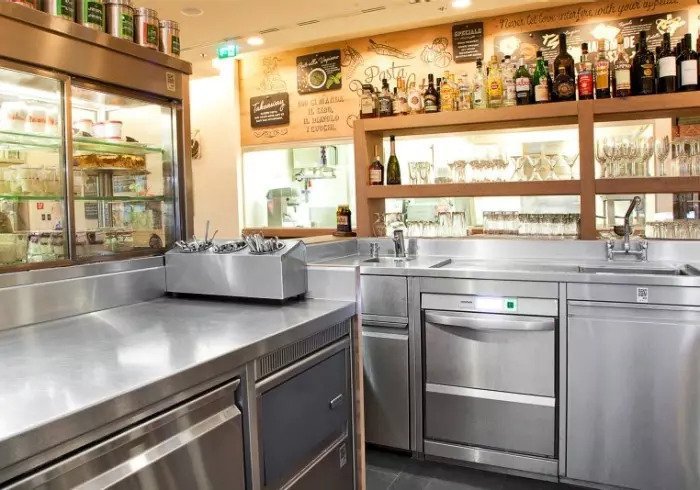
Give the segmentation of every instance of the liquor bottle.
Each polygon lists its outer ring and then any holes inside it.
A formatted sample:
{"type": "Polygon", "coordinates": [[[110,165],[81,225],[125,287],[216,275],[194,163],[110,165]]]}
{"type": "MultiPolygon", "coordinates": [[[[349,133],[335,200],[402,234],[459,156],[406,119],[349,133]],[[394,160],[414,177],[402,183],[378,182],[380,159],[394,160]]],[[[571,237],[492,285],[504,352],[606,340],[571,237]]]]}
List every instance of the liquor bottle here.
{"type": "Polygon", "coordinates": [[[400,110],[398,94],[398,87],[394,87],[394,89],[392,95],[392,115],[396,116],[400,114],[400,110]]]}
{"type": "Polygon", "coordinates": [[[503,100],[503,78],[497,56],[493,55],[490,62],[489,69],[489,73],[487,82],[488,92],[488,107],[495,108],[501,107],[503,100]]]}
{"type": "Polygon", "coordinates": [[[438,112],[439,108],[438,103],[438,94],[435,88],[434,83],[434,79],[433,74],[428,74],[428,86],[423,97],[424,112],[429,113],[433,113],[438,112]]]}
{"type": "Polygon", "coordinates": [[[576,90],[574,80],[568,73],[566,67],[560,64],[558,74],[554,80],[554,90],[556,94],[556,101],[576,101],[576,90]]]}
{"type": "Polygon", "coordinates": [[[517,105],[526,105],[531,103],[533,99],[532,93],[533,89],[532,81],[529,70],[525,67],[524,59],[520,57],[519,67],[515,74],[516,101],[517,105]]]}
{"type": "Polygon", "coordinates": [[[379,97],[379,116],[384,117],[393,115],[392,98],[387,79],[382,79],[382,89],[381,93],[379,97]]]}
{"type": "Polygon", "coordinates": [[[607,57],[608,46],[606,41],[601,41],[598,46],[598,56],[594,66],[596,95],[596,99],[611,98],[611,64],[607,57]]]}
{"type": "Polygon", "coordinates": [[[376,103],[375,99],[376,95],[374,92],[374,87],[370,84],[362,84],[362,94],[360,98],[360,119],[369,118],[373,118],[378,116],[376,103]]]}
{"type": "Polygon", "coordinates": [[[558,75],[560,72],[559,67],[564,66],[567,73],[572,79],[575,79],[575,63],[573,57],[567,52],[567,39],[565,33],[559,33],[559,53],[554,61],[554,72],[558,75]]]}
{"type": "Polygon", "coordinates": [[[487,103],[486,82],[483,70],[483,64],[481,59],[478,59],[476,63],[476,71],[473,84],[472,105],[473,109],[483,109],[487,107],[487,103]]]}
{"type": "Polygon", "coordinates": [[[547,77],[547,83],[550,96],[550,100],[556,100],[553,94],[554,92],[554,85],[553,80],[555,75],[551,69],[550,68],[548,60],[544,61],[545,66],[545,70],[547,77]]]}
{"type": "Polygon", "coordinates": [[[614,97],[628,97],[631,93],[631,65],[630,60],[624,48],[622,35],[619,35],[617,39],[617,56],[614,65],[614,74],[615,84],[614,97]]]}
{"type": "Polygon", "coordinates": [[[452,85],[450,79],[450,75],[449,71],[445,71],[442,80],[442,85],[440,91],[440,111],[452,111],[456,109],[454,107],[456,98],[455,90],[452,85]]]}
{"type": "MultiPolygon", "coordinates": [[[[635,56],[633,78],[634,76],[633,89],[636,85],[637,90],[636,95],[649,95],[655,93],[655,60],[654,55],[647,47],[646,31],[640,31],[640,44],[639,51],[635,56]]],[[[697,84],[697,79],[695,83],[697,84]]]]}
{"type": "Polygon", "coordinates": [[[588,43],[583,43],[581,47],[581,60],[578,66],[578,86],[579,100],[588,100],[593,99],[594,90],[593,81],[593,67],[589,58],[588,47],[588,43]]]}
{"type": "Polygon", "coordinates": [[[375,145],[375,157],[374,161],[370,164],[369,171],[369,185],[384,185],[384,167],[379,156],[378,145],[375,145]]]}
{"type": "Polygon", "coordinates": [[[437,93],[437,101],[438,111],[442,111],[441,104],[441,97],[442,79],[441,77],[437,77],[435,85],[435,89],[437,93]]]}
{"type": "Polygon", "coordinates": [[[663,34],[663,40],[658,59],[658,82],[657,87],[658,93],[671,93],[676,91],[677,83],[677,60],[671,49],[671,38],[669,32],[663,34]]]}
{"type": "Polygon", "coordinates": [[[458,110],[462,111],[471,109],[471,93],[467,74],[463,74],[460,80],[459,85],[458,106],[458,110]]]}
{"type": "Polygon", "coordinates": [[[510,57],[508,54],[505,61],[505,67],[502,74],[503,76],[504,96],[503,101],[503,106],[515,106],[517,102],[515,75],[517,68],[512,62],[510,57]]]}
{"type": "Polygon", "coordinates": [[[405,79],[403,77],[399,77],[397,81],[398,85],[398,95],[399,113],[403,115],[409,114],[410,110],[408,102],[408,97],[406,83],[405,79]]]}
{"type": "Polygon", "coordinates": [[[409,87],[408,92],[407,102],[408,108],[411,114],[417,114],[423,112],[423,95],[421,90],[416,86],[415,82],[411,82],[409,87]]]}
{"type": "Polygon", "coordinates": [[[698,89],[698,53],[692,49],[692,35],[688,33],[684,36],[683,49],[680,56],[680,91],[693,91],[698,89]]]}
{"type": "MultiPolygon", "coordinates": [[[[395,146],[395,136],[391,135],[390,138],[390,156],[388,160],[387,167],[387,172],[386,185],[401,185],[401,174],[400,167],[398,159],[396,155],[395,146]]],[[[431,79],[428,80],[432,83],[431,79]]]]}
{"type": "Polygon", "coordinates": [[[534,91],[534,99],[536,103],[543,103],[550,102],[550,94],[548,72],[542,57],[542,51],[537,51],[537,61],[533,77],[534,91]]]}

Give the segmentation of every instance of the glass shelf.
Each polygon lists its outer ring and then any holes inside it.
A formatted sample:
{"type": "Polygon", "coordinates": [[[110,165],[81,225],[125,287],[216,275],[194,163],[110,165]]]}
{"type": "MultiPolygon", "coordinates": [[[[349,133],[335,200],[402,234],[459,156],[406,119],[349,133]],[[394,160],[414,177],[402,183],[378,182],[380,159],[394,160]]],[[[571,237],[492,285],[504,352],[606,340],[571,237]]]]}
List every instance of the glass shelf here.
{"type": "Polygon", "coordinates": [[[164,202],[170,200],[164,196],[76,196],[73,198],[77,201],[98,202],[164,202]]]}
{"type": "Polygon", "coordinates": [[[0,200],[4,200],[6,201],[10,200],[17,201],[61,201],[65,198],[61,195],[10,195],[0,194],[0,200]]]}
{"type": "Polygon", "coordinates": [[[4,130],[0,130],[0,149],[45,149],[58,150],[62,140],[56,135],[50,135],[4,130]]]}
{"type": "Polygon", "coordinates": [[[143,156],[149,154],[159,154],[163,152],[161,148],[140,143],[133,142],[111,141],[102,140],[91,137],[73,137],[74,152],[108,154],[119,154],[143,156]]]}

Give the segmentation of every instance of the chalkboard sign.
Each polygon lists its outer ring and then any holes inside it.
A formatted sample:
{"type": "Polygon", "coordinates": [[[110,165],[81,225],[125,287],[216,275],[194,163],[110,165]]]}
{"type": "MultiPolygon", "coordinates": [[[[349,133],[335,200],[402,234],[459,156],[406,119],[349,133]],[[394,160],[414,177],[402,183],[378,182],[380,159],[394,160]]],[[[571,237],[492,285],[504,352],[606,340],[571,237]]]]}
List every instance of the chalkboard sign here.
{"type": "Polygon", "coordinates": [[[470,23],[456,24],[452,26],[453,56],[456,63],[472,62],[484,58],[484,29],[482,21],[470,23]]]}
{"type": "Polygon", "coordinates": [[[297,57],[297,88],[299,94],[305,94],[340,89],[342,86],[341,63],[341,50],[332,50],[323,52],[297,57]]]}
{"type": "Polygon", "coordinates": [[[251,127],[256,128],[272,126],[289,124],[290,119],[289,100],[289,95],[286,91],[269,95],[253,97],[250,100],[250,109],[251,127]]]}

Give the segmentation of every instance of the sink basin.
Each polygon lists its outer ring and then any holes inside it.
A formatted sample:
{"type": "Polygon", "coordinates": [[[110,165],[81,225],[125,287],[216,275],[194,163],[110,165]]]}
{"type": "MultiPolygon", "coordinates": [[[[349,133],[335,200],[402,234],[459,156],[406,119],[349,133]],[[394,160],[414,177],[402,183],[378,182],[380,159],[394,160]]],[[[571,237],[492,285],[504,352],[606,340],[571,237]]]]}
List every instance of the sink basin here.
{"type": "Polygon", "coordinates": [[[414,261],[416,257],[407,257],[403,258],[399,257],[379,257],[377,258],[371,258],[363,261],[363,263],[377,263],[391,265],[398,265],[409,262],[414,261]]]}
{"type": "Polygon", "coordinates": [[[698,274],[698,270],[690,266],[679,267],[632,266],[614,266],[580,266],[578,271],[582,273],[603,274],[629,274],[650,275],[673,276],[693,276],[698,274]]]}

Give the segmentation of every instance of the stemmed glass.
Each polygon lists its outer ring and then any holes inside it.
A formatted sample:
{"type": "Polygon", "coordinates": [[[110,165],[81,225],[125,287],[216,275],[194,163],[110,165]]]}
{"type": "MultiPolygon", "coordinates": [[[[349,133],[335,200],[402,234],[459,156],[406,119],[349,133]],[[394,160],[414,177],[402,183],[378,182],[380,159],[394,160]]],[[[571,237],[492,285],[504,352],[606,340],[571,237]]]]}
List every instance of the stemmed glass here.
{"type": "Polygon", "coordinates": [[[617,143],[614,138],[610,137],[611,138],[605,137],[603,141],[603,149],[606,159],[610,162],[610,166],[608,170],[608,176],[614,178],[619,176],[619,160],[621,156],[620,147],[617,143]]]}
{"type": "Polygon", "coordinates": [[[541,160],[541,155],[533,154],[527,156],[527,163],[531,169],[530,176],[529,180],[534,181],[540,181],[542,180],[541,176],[539,172],[541,160]]]}
{"type": "Polygon", "coordinates": [[[579,158],[579,153],[572,157],[567,155],[561,155],[559,156],[565,165],[566,164],[569,168],[570,180],[575,180],[574,168],[579,158]]]}
{"type": "Polygon", "coordinates": [[[510,178],[511,181],[520,181],[525,180],[524,178],[523,171],[524,161],[522,156],[509,156],[510,159],[514,168],[514,172],[510,178]]]}
{"type": "Polygon", "coordinates": [[[420,162],[418,165],[419,174],[420,178],[420,184],[429,184],[431,169],[431,164],[428,162],[420,162]]]}
{"type": "Polygon", "coordinates": [[[656,156],[659,161],[659,176],[665,176],[665,162],[669,155],[670,151],[670,143],[668,135],[661,140],[656,140],[656,156]]]}
{"type": "Polygon", "coordinates": [[[545,163],[548,163],[549,169],[548,180],[558,180],[558,176],[556,171],[559,164],[559,159],[563,156],[555,154],[549,154],[545,156],[545,163]]]}
{"type": "Polygon", "coordinates": [[[408,166],[409,168],[409,175],[410,181],[412,185],[416,185],[418,183],[419,169],[419,162],[409,162],[408,166]]]}
{"type": "Polygon", "coordinates": [[[601,178],[605,179],[611,177],[607,163],[609,159],[606,155],[604,150],[604,146],[600,140],[596,140],[595,156],[598,163],[600,167],[601,173],[601,178]]]}
{"type": "Polygon", "coordinates": [[[689,150],[688,146],[685,141],[680,141],[677,145],[677,151],[678,161],[679,171],[678,169],[679,176],[687,176],[690,174],[689,161],[689,150]]]}

